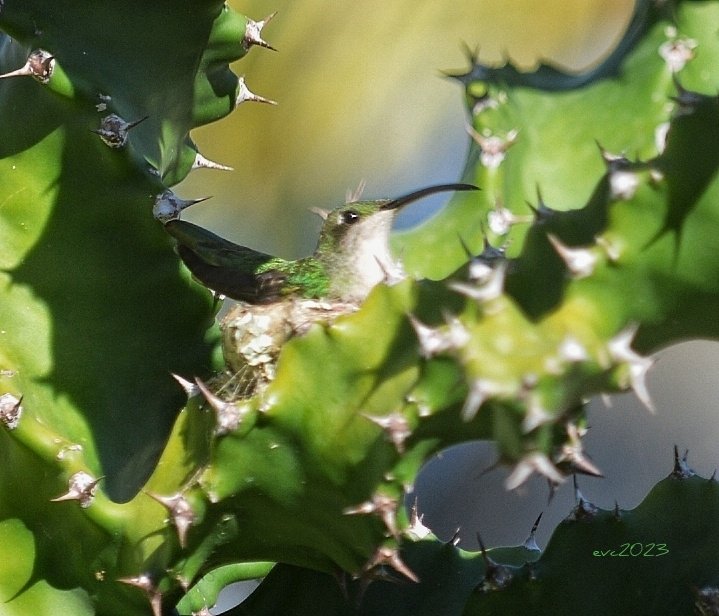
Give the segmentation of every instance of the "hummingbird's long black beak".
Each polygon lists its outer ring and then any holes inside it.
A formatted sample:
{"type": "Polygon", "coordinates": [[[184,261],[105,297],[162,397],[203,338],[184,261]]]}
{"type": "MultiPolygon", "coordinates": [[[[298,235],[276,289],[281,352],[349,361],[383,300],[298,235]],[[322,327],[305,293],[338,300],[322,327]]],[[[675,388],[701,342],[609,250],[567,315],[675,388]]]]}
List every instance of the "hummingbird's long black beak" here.
{"type": "Polygon", "coordinates": [[[480,190],[479,187],[470,184],[458,183],[444,184],[436,185],[417,190],[390,201],[380,207],[381,210],[391,210],[400,208],[409,203],[436,193],[448,191],[461,191],[480,190]]]}

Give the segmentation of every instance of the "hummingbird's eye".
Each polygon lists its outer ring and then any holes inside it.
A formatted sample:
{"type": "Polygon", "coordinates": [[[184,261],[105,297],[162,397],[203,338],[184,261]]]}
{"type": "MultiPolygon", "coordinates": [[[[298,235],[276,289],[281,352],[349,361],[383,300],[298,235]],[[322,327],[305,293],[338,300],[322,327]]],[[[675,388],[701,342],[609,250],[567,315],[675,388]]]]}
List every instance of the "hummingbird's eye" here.
{"type": "Polygon", "coordinates": [[[345,224],[352,224],[358,221],[360,218],[359,214],[354,210],[348,210],[342,213],[342,222],[345,224]]]}

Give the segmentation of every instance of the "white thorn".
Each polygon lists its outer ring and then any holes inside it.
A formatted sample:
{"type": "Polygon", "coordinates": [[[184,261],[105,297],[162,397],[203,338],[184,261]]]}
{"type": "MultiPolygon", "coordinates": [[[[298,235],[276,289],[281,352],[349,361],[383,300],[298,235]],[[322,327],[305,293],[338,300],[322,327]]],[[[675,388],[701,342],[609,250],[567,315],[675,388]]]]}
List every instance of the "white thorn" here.
{"type": "Polygon", "coordinates": [[[446,335],[450,349],[455,350],[461,349],[469,343],[471,339],[471,334],[462,321],[454,315],[445,314],[444,317],[448,327],[445,335],[446,335]]]}
{"type": "Polygon", "coordinates": [[[695,50],[698,44],[696,40],[692,39],[676,39],[667,41],[660,46],[659,50],[659,54],[663,59],[672,73],[680,72],[687,63],[695,57],[695,50]]]}
{"type": "Polygon", "coordinates": [[[637,397],[651,413],[655,413],[656,409],[652,401],[647,387],[646,378],[648,370],[652,367],[654,362],[652,358],[639,355],[630,347],[638,328],[635,324],[627,327],[609,341],[608,348],[611,358],[617,363],[626,363],[629,369],[630,385],[637,397]]]}
{"type": "Polygon", "coordinates": [[[639,185],[639,177],[635,172],[623,169],[617,170],[610,170],[609,179],[611,194],[613,199],[627,200],[633,197],[639,185]]]}
{"type": "Polygon", "coordinates": [[[419,579],[413,571],[402,561],[397,548],[386,546],[380,546],[370,560],[366,564],[363,569],[365,574],[369,574],[375,568],[383,566],[389,566],[415,583],[419,583],[419,579]]]}
{"type": "Polygon", "coordinates": [[[130,130],[142,122],[147,119],[148,115],[136,121],[128,122],[116,114],[111,114],[102,118],[100,128],[91,130],[96,133],[107,146],[114,149],[118,149],[124,147],[127,142],[130,130]]]}
{"type": "Polygon", "coordinates": [[[450,339],[445,333],[438,329],[428,326],[423,323],[413,315],[409,313],[408,318],[414,329],[418,340],[420,353],[424,358],[428,359],[445,351],[451,349],[450,339]]]}
{"type": "Polygon", "coordinates": [[[251,101],[264,103],[273,105],[277,105],[276,101],[271,100],[255,94],[249,90],[249,89],[246,85],[244,75],[238,79],[237,96],[235,102],[235,106],[238,106],[246,101],[251,101]]]}
{"type": "Polygon", "coordinates": [[[470,385],[469,390],[461,411],[461,416],[464,422],[469,422],[475,418],[482,405],[491,395],[493,389],[488,381],[481,379],[475,379],[470,385]]]}
{"type": "Polygon", "coordinates": [[[559,356],[565,361],[572,363],[577,363],[585,361],[589,358],[589,354],[583,345],[575,338],[568,334],[559,346],[559,356]]]}
{"type": "Polygon", "coordinates": [[[239,426],[246,413],[247,408],[242,408],[237,404],[226,402],[212,392],[202,380],[196,378],[195,380],[199,389],[207,401],[216,413],[217,423],[215,431],[217,435],[223,435],[233,431],[239,426]]]}
{"type": "Polygon", "coordinates": [[[541,519],[543,515],[541,512],[531,528],[530,533],[523,545],[524,548],[531,551],[539,552],[541,551],[536,541],[536,533],[541,519]]]}
{"type": "Polygon", "coordinates": [[[68,491],[61,496],[51,499],[51,502],[60,502],[70,500],[77,500],[82,508],[86,508],[90,506],[94,497],[97,485],[101,478],[96,479],[84,471],[80,471],[73,474],[68,481],[68,491]]]}
{"type": "Polygon", "coordinates": [[[13,71],[0,75],[0,79],[21,76],[30,76],[42,84],[47,84],[52,75],[55,65],[55,60],[53,55],[46,50],[38,49],[30,53],[25,64],[21,67],[13,71]]]}
{"type": "Polygon", "coordinates": [[[559,484],[563,482],[565,478],[552,463],[546,455],[538,452],[534,452],[526,455],[519,461],[510,475],[505,481],[505,487],[509,490],[513,490],[520,486],[535,472],[546,477],[552,484],[559,484]]]}
{"type": "Polygon", "coordinates": [[[274,47],[268,44],[261,36],[262,29],[274,18],[277,12],[273,12],[262,20],[257,21],[247,18],[245,33],[243,40],[243,46],[247,49],[254,45],[257,45],[271,50],[276,51],[274,47]]]}
{"type": "Polygon", "coordinates": [[[663,153],[666,147],[667,142],[667,138],[670,128],[670,122],[664,122],[658,126],[655,130],[655,146],[659,154],[663,153]]]}
{"type": "Polygon", "coordinates": [[[208,159],[205,157],[198,151],[195,156],[191,169],[193,170],[201,168],[205,168],[218,170],[229,171],[234,171],[233,167],[218,163],[208,159]]]}
{"type": "Polygon", "coordinates": [[[492,210],[488,212],[487,217],[488,225],[490,230],[497,235],[506,235],[510,230],[513,225],[525,223],[531,223],[535,220],[533,215],[527,215],[521,216],[515,215],[512,211],[498,203],[492,210]]]}
{"type": "Polygon", "coordinates": [[[423,517],[425,516],[418,513],[418,506],[416,498],[410,513],[410,524],[406,532],[414,540],[422,540],[428,536],[433,532],[423,524],[423,517]]]}
{"type": "Polygon", "coordinates": [[[398,499],[379,493],[375,493],[370,500],[366,501],[358,505],[344,508],[342,513],[345,515],[359,515],[376,514],[382,519],[389,534],[394,537],[398,537],[399,533],[396,522],[396,516],[398,505],[398,499]]]}
{"type": "Polygon", "coordinates": [[[527,406],[525,415],[522,422],[522,430],[525,434],[530,432],[539,426],[554,420],[554,416],[547,411],[533,395],[527,406]]]}
{"type": "Polygon", "coordinates": [[[613,242],[604,236],[596,236],[595,239],[597,245],[601,247],[609,260],[613,263],[617,263],[621,256],[621,249],[617,242],[613,242]]]}
{"type": "Polygon", "coordinates": [[[399,412],[395,412],[385,416],[376,416],[365,414],[363,416],[382,428],[386,433],[392,443],[400,454],[404,452],[404,442],[412,435],[412,430],[409,422],[405,416],[399,412]]]}
{"type": "Polygon", "coordinates": [[[14,429],[18,426],[23,410],[22,403],[22,399],[15,396],[9,393],[5,393],[0,396],[0,423],[10,430],[14,429]]]}
{"type": "Polygon", "coordinates": [[[182,548],[186,547],[187,534],[190,528],[195,522],[197,517],[194,512],[190,503],[182,494],[178,493],[172,496],[160,496],[146,491],[147,495],[165,507],[168,511],[176,528],[180,545],[182,548]]]}
{"type": "Polygon", "coordinates": [[[161,616],[162,610],[162,594],[156,587],[150,576],[147,574],[143,574],[138,576],[126,578],[118,578],[118,582],[137,587],[145,592],[150,603],[153,616],[161,616]]]}
{"type": "Polygon", "coordinates": [[[175,373],[171,373],[172,377],[178,382],[185,392],[188,398],[194,397],[200,393],[200,390],[196,383],[188,380],[181,376],[175,373]]]}
{"type": "Polygon", "coordinates": [[[472,284],[457,282],[453,282],[449,284],[449,288],[481,303],[488,302],[501,296],[503,289],[507,266],[505,261],[493,268],[491,275],[484,280],[483,284],[472,284]]]}
{"type": "Polygon", "coordinates": [[[206,197],[188,200],[180,199],[172,190],[168,189],[157,195],[153,207],[153,215],[155,219],[164,223],[170,220],[179,219],[182,211],[187,208],[193,205],[206,200],[211,197],[206,197]]]}
{"type": "Polygon", "coordinates": [[[561,452],[556,459],[558,463],[566,460],[575,468],[583,473],[599,477],[603,476],[601,472],[587,457],[584,453],[583,446],[581,439],[587,432],[587,428],[580,428],[572,422],[566,425],[568,440],[562,446],[561,452]]]}
{"type": "Polygon", "coordinates": [[[471,126],[467,124],[466,129],[469,134],[480,147],[480,161],[482,165],[489,169],[494,169],[498,168],[506,157],[506,151],[516,142],[518,135],[518,130],[514,129],[509,131],[505,138],[490,134],[483,135],[479,133],[471,126]]]}
{"type": "Polygon", "coordinates": [[[597,256],[590,249],[584,248],[570,248],[564,244],[554,234],[547,234],[548,239],[564,262],[573,277],[578,278],[583,278],[592,274],[597,262],[597,256]]]}

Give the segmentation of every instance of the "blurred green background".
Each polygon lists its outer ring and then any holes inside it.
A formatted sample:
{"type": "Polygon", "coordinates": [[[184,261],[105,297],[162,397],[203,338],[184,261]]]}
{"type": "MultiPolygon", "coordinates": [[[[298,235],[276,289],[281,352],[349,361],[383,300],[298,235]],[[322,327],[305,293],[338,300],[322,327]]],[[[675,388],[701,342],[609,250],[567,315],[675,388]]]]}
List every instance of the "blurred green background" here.
{"type": "MultiPolygon", "coordinates": [[[[224,120],[192,134],[205,156],[236,168],[234,172],[196,170],[177,190],[184,198],[213,195],[213,199],[192,208],[187,217],[239,243],[292,259],[312,251],[320,221],[306,210],[310,206],[330,207],[343,202],[346,191],[366,179],[368,197],[392,196],[425,185],[459,179],[468,143],[461,85],[442,76],[442,71],[468,67],[463,45],[479,48],[482,61],[499,64],[506,55],[528,70],[543,58],[571,70],[582,70],[600,59],[621,35],[633,8],[633,0],[483,0],[410,3],[400,0],[278,2],[274,0],[230,1],[234,9],[259,20],[277,9],[279,13],[262,34],[279,52],[256,48],[234,67],[255,93],[279,101],[276,107],[248,102],[224,120]]],[[[719,432],[713,409],[716,392],[713,369],[719,359],[716,344],[700,342],[664,350],[648,379],[658,412],[651,416],[629,395],[616,397],[610,410],[595,402],[590,409],[591,429],[586,439],[588,450],[607,478],[579,480],[583,493],[604,507],[634,508],[653,484],[671,471],[671,445],[691,448],[690,463],[707,476],[716,467],[719,432]]],[[[475,443],[451,449],[429,463],[416,485],[426,522],[445,539],[461,526],[462,547],[475,548],[477,530],[489,545],[522,543],[539,511],[546,511],[538,535],[541,546],[575,501],[570,481],[548,506],[546,484],[537,478],[510,494],[503,489],[506,468],[479,476],[495,460],[492,445],[475,443]]],[[[441,196],[406,209],[398,225],[405,226],[428,214],[448,197],[441,196]]]]}

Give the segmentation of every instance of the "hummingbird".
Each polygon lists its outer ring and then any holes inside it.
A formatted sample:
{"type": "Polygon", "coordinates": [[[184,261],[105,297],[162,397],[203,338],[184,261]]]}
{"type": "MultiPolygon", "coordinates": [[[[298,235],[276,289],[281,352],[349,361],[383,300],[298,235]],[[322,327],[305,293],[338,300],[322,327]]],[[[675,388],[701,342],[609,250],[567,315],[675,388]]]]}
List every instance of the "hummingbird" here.
{"type": "Polygon", "coordinates": [[[431,186],[411,192],[395,199],[353,200],[330,211],[318,210],[324,219],[316,249],[312,255],[296,260],[288,260],[263,253],[227,240],[198,226],[178,218],[167,221],[164,228],[176,241],[179,256],[197,280],[216,293],[250,304],[271,304],[289,297],[308,299],[326,299],[344,302],[361,302],[375,285],[393,276],[402,276],[401,265],[391,256],[389,240],[392,224],[397,213],[403,206],[429,195],[441,192],[479,190],[472,184],[452,183],[431,186]]]}

